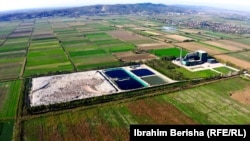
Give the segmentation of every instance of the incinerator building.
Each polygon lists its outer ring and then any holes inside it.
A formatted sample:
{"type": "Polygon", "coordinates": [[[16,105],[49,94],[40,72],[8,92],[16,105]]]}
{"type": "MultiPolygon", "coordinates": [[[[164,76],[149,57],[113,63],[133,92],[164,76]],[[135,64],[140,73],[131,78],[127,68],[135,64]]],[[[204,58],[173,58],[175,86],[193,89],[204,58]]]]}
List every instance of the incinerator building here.
{"type": "Polygon", "coordinates": [[[186,66],[192,66],[202,64],[207,62],[211,63],[215,63],[217,61],[214,59],[208,59],[208,53],[202,50],[200,50],[186,54],[186,56],[184,58],[180,59],[181,63],[186,66]]]}

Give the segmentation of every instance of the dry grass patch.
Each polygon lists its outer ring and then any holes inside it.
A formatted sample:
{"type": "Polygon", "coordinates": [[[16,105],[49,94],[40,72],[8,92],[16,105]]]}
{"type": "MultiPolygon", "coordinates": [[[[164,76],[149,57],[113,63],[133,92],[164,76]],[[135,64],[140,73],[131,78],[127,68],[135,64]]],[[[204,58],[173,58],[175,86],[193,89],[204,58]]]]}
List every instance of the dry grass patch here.
{"type": "Polygon", "coordinates": [[[181,29],[180,31],[193,34],[202,33],[205,31],[194,29],[181,29]]]}
{"type": "Polygon", "coordinates": [[[189,38],[179,35],[165,35],[166,38],[169,38],[174,40],[184,42],[182,41],[189,40],[194,40],[190,38],[189,38]]]}
{"type": "Polygon", "coordinates": [[[136,54],[132,52],[124,52],[120,53],[114,53],[114,54],[118,59],[123,61],[126,62],[130,62],[143,61],[155,59],[158,59],[158,57],[152,54],[146,53],[140,54],[136,54]]]}
{"type": "Polygon", "coordinates": [[[231,97],[232,98],[244,104],[246,104],[250,105],[250,87],[248,88],[247,88],[243,90],[235,92],[230,95],[231,97]]]}
{"type": "Polygon", "coordinates": [[[138,49],[146,50],[159,49],[166,48],[170,48],[174,46],[174,45],[166,43],[149,43],[147,44],[139,44],[137,45],[138,49]]]}
{"type": "Polygon", "coordinates": [[[219,49],[207,46],[194,42],[189,42],[187,43],[177,43],[176,45],[191,51],[202,50],[203,50],[209,53],[210,54],[217,54],[225,52],[223,50],[219,50],[219,49]]]}
{"type": "Polygon", "coordinates": [[[248,69],[250,68],[250,62],[249,62],[235,58],[227,55],[215,55],[217,56],[213,56],[216,58],[224,61],[227,62],[233,63],[235,65],[241,68],[248,69]]]}
{"type": "Polygon", "coordinates": [[[210,44],[211,45],[216,46],[232,51],[240,51],[240,50],[249,48],[250,50],[250,46],[249,46],[239,43],[233,41],[225,40],[221,40],[217,41],[205,41],[206,44],[210,44]]]}

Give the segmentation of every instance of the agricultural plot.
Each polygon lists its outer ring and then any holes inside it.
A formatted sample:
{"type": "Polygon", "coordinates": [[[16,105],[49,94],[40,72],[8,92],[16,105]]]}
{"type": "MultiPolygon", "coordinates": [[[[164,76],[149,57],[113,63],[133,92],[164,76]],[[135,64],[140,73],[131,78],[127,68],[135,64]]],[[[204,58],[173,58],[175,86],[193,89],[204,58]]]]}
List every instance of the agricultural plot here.
{"type": "Polygon", "coordinates": [[[131,32],[120,30],[114,30],[116,31],[112,31],[106,32],[111,35],[115,38],[119,38],[118,39],[132,43],[144,43],[142,42],[148,43],[152,42],[151,40],[147,38],[136,34],[131,32]]]}
{"type": "Polygon", "coordinates": [[[22,140],[42,140],[40,141],[49,140],[63,140],[61,139],[70,140],[129,140],[129,125],[132,124],[197,124],[197,123],[185,115],[176,108],[167,102],[158,102],[158,99],[154,98],[148,98],[111,106],[104,106],[82,111],[66,113],[53,116],[43,117],[25,121],[23,125],[23,133],[22,140]]]}
{"type": "Polygon", "coordinates": [[[109,35],[104,32],[96,32],[92,33],[88,33],[83,35],[89,39],[89,40],[94,42],[100,40],[108,40],[113,39],[112,36],[109,35]]]}
{"type": "Polygon", "coordinates": [[[224,74],[232,73],[236,71],[234,70],[233,70],[227,67],[221,67],[217,68],[214,68],[215,70],[220,72],[224,74]]]}
{"type": "Polygon", "coordinates": [[[84,48],[84,45],[90,46],[86,44],[92,43],[88,40],[88,39],[80,37],[81,38],[76,39],[72,39],[70,38],[66,40],[63,40],[61,43],[63,46],[67,48],[68,46],[70,48],[75,46],[79,46],[83,45],[84,48]]]}
{"type": "Polygon", "coordinates": [[[179,31],[192,34],[204,33],[205,31],[204,30],[192,29],[178,29],[179,31]]]}
{"type": "Polygon", "coordinates": [[[84,26],[86,23],[79,21],[74,21],[70,22],[67,22],[67,26],[68,25],[71,27],[75,27],[75,28],[84,26]]]}
{"type": "Polygon", "coordinates": [[[110,47],[103,47],[104,50],[106,50],[106,52],[110,53],[123,52],[127,51],[131,51],[135,49],[135,46],[128,44],[116,44],[118,45],[113,45],[110,47]]]}
{"type": "Polygon", "coordinates": [[[174,45],[166,43],[150,43],[148,44],[140,44],[136,45],[138,49],[143,50],[152,50],[157,49],[170,48],[174,46],[174,45]]]}
{"type": "Polygon", "coordinates": [[[194,39],[198,41],[204,41],[209,40],[220,39],[220,38],[210,35],[199,33],[195,34],[185,33],[181,35],[184,35],[182,36],[188,37],[194,39]]]}
{"type": "Polygon", "coordinates": [[[6,39],[5,44],[14,43],[21,43],[25,42],[28,43],[29,41],[29,37],[20,37],[16,38],[10,38],[6,39]]]}
{"type": "Polygon", "coordinates": [[[187,41],[194,40],[192,38],[188,38],[180,35],[165,35],[164,37],[172,39],[178,41],[182,42],[187,41]]]}
{"type": "Polygon", "coordinates": [[[12,139],[14,124],[14,120],[0,120],[0,140],[3,141],[11,141],[12,139]]]}
{"type": "Polygon", "coordinates": [[[209,44],[211,45],[220,47],[230,51],[239,51],[245,49],[250,49],[250,46],[239,43],[233,41],[225,40],[220,40],[216,41],[207,41],[203,43],[209,44]]]}
{"type": "Polygon", "coordinates": [[[217,37],[221,39],[233,39],[238,38],[238,35],[233,34],[229,34],[218,32],[207,31],[203,34],[207,35],[211,36],[209,35],[217,37]]]}
{"type": "Polygon", "coordinates": [[[2,119],[13,118],[16,114],[16,112],[18,104],[19,96],[20,94],[22,81],[20,80],[15,80],[17,81],[1,82],[0,85],[0,94],[1,92],[0,99],[1,99],[0,104],[0,120],[2,119]]]}
{"type": "MultiPolygon", "coordinates": [[[[151,50],[151,53],[155,54],[157,56],[161,57],[165,56],[169,56],[180,57],[180,52],[181,52],[179,48],[169,48],[165,49],[161,49],[155,50],[151,50]]],[[[184,57],[188,52],[185,50],[183,50],[182,53],[182,57],[184,57]]]]}
{"type": "Polygon", "coordinates": [[[193,72],[190,71],[185,69],[186,68],[179,68],[175,70],[181,73],[187,78],[191,79],[200,78],[207,78],[211,77],[218,76],[218,73],[215,72],[211,70],[205,70],[193,72]]]}
{"type": "Polygon", "coordinates": [[[249,38],[243,38],[239,39],[233,39],[233,41],[241,43],[246,45],[250,45],[250,41],[249,38]]]}
{"type": "Polygon", "coordinates": [[[107,66],[119,64],[119,62],[113,55],[106,53],[99,53],[101,54],[97,54],[81,56],[73,57],[72,60],[73,62],[76,66],[78,70],[82,70],[89,69],[98,68],[107,66]]]}
{"type": "Polygon", "coordinates": [[[228,55],[215,55],[214,57],[217,59],[221,60],[227,63],[227,62],[230,63],[231,63],[240,68],[242,68],[249,69],[250,67],[250,63],[247,61],[243,60],[233,57],[232,57],[228,55]]]}
{"type": "Polygon", "coordinates": [[[116,45],[123,44],[125,43],[121,41],[116,39],[111,39],[107,40],[102,40],[94,41],[93,43],[100,47],[108,47],[112,45],[116,45]]]}
{"type": "Polygon", "coordinates": [[[97,22],[93,22],[95,23],[91,22],[85,25],[86,27],[91,28],[97,31],[109,31],[115,29],[113,26],[111,26],[108,24],[101,21],[97,22]]]}
{"type": "Polygon", "coordinates": [[[2,39],[6,39],[9,34],[17,27],[15,26],[3,26],[5,27],[1,27],[0,30],[0,38],[2,39]]]}
{"type": "MultiPolygon", "coordinates": [[[[109,36],[112,38],[108,39],[105,39],[101,40],[103,39],[92,41],[93,45],[94,44],[98,47],[105,50],[106,52],[110,53],[117,52],[130,51],[136,48],[135,47],[135,46],[119,40],[113,38],[109,35],[107,36],[109,36]]],[[[103,36],[102,34],[101,36],[103,37],[103,36]]],[[[104,37],[105,36],[107,35],[104,35],[104,37]]]]}
{"type": "Polygon", "coordinates": [[[248,86],[249,86],[249,81],[244,80],[240,78],[231,79],[216,83],[202,86],[187,90],[182,91],[167,95],[161,95],[161,99],[171,103],[193,119],[203,124],[245,124],[249,123],[250,117],[250,107],[247,105],[243,105],[237,102],[229,96],[232,93],[241,90],[248,86]]]}
{"type": "Polygon", "coordinates": [[[190,42],[188,43],[176,43],[177,46],[184,48],[190,51],[204,50],[205,51],[209,53],[210,54],[215,54],[224,53],[228,51],[219,48],[207,45],[194,42],[190,42]]]}
{"type": "Polygon", "coordinates": [[[242,90],[237,91],[230,94],[232,96],[230,97],[240,102],[241,103],[245,104],[250,105],[250,99],[249,101],[250,95],[249,90],[250,92],[250,87],[247,87],[242,90]]]}
{"type": "Polygon", "coordinates": [[[19,26],[18,25],[16,29],[12,31],[9,37],[10,38],[21,37],[25,37],[25,36],[29,37],[31,35],[33,26],[33,23],[23,23],[25,22],[21,23],[19,26]]]}
{"type": "Polygon", "coordinates": [[[74,52],[70,52],[69,55],[72,57],[84,56],[88,56],[100,54],[106,54],[106,52],[104,50],[100,49],[94,49],[92,50],[78,51],[74,52]]]}
{"type": "Polygon", "coordinates": [[[32,38],[31,36],[32,41],[39,40],[55,39],[55,36],[53,31],[48,23],[40,25],[38,24],[33,25],[35,26],[34,30],[32,34],[32,38]]]}
{"type": "Polygon", "coordinates": [[[57,43],[54,41],[49,41],[47,42],[39,43],[39,45],[35,43],[34,46],[31,42],[31,45],[29,49],[29,52],[27,56],[27,62],[24,75],[27,76],[34,74],[46,73],[58,71],[72,71],[73,69],[73,67],[69,61],[65,53],[61,47],[59,43],[57,43]]]}
{"type": "Polygon", "coordinates": [[[114,53],[114,54],[116,57],[117,58],[120,60],[127,62],[132,62],[143,61],[155,59],[158,59],[158,57],[154,55],[149,53],[137,54],[134,53],[129,51],[130,52],[122,52],[114,53]]]}
{"type": "Polygon", "coordinates": [[[245,52],[234,53],[228,54],[231,56],[239,59],[242,60],[250,62],[250,56],[249,58],[250,54],[250,51],[243,51],[245,52]]]}
{"type": "Polygon", "coordinates": [[[16,43],[5,43],[0,49],[0,80],[3,80],[17,78],[22,75],[21,69],[22,70],[26,54],[26,50],[28,46],[28,43],[26,42],[22,42],[18,43],[18,42],[16,43]]]}
{"type": "Polygon", "coordinates": [[[162,34],[155,31],[147,30],[145,31],[141,31],[149,35],[150,36],[161,36],[162,34]]]}
{"type": "Polygon", "coordinates": [[[19,77],[20,75],[21,77],[21,71],[23,67],[24,59],[24,58],[20,57],[22,58],[6,59],[1,58],[0,63],[0,80],[15,79],[19,77]]]}
{"type": "MultiPolygon", "coordinates": [[[[28,43],[26,42],[7,43],[5,42],[0,48],[0,52],[2,53],[6,52],[10,52],[11,54],[11,52],[20,51],[25,51],[28,47],[28,43]]],[[[11,57],[10,55],[9,57],[11,57]]]]}

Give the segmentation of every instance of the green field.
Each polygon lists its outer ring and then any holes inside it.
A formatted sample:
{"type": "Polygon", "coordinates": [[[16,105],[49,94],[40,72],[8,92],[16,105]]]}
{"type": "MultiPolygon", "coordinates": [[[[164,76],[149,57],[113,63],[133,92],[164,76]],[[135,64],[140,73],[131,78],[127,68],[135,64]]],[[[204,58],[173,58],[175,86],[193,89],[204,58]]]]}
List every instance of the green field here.
{"type": "Polygon", "coordinates": [[[215,76],[219,76],[217,75],[219,74],[211,70],[205,70],[193,72],[190,71],[185,69],[186,68],[177,68],[176,70],[181,73],[187,78],[191,79],[202,78],[206,78],[215,76]]]}
{"type": "Polygon", "coordinates": [[[71,57],[83,56],[88,55],[104,54],[106,53],[104,50],[100,49],[97,49],[93,50],[89,50],[83,51],[71,52],[69,53],[71,57]]]}
{"type": "Polygon", "coordinates": [[[0,120],[0,140],[3,141],[10,141],[12,140],[13,130],[14,124],[14,120],[0,120]]]}
{"type": "Polygon", "coordinates": [[[237,58],[241,60],[244,60],[248,62],[250,61],[250,56],[249,58],[250,54],[250,51],[243,51],[245,52],[235,53],[231,53],[230,56],[237,58]]]}
{"type": "Polygon", "coordinates": [[[28,43],[24,42],[20,43],[12,43],[8,44],[6,43],[0,47],[0,53],[9,52],[16,51],[20,51],[24,50],[28,47],[28,43]]]}
{"type": "Polygon", "coordinates": [[[0,99],[1,99],[0,104],[0,120],[3,119],[10,118],[14,118],[15,114],[16,116],[16,111],[17,109],[20,92],[22,82],[21,80],[17,80],[15,81],[5,82],[1,82],[0,85],[0,94],[1,92],[0,99]]]}
{"type": "Polygon", "coordinates": [[[239,39],[234,39],[232,40],[238,42],[248,45],[250,45],[250,41],[249,38],[243,38],[239,39]]]}
{"type": "Polygon", "coordinates": [[[110,47],[101,47],[108,52],[112,53],[117,52],[121,52],[130,51],[135,49],[135,46],[127,44],[119,44],[115,45],[111,45],[110,47]]]}
{"type": "Polygon", "coordinates": [[[244,80],[240,78],[236,78],[228,80],[195,88],[174,93],[169,95],[164,95],[160,98],[171,103],[177,107],[182,111],[200,123],[205,124],[248,124],[250,120],[250,106],[244,105],[236,101],[229,96],[230,93],[241,90],[250,85],[249,81],[244,80]]]}
{"type": "MultiPolygon", "coordinates": [[[[163,49],[151,50],[151,53],[155,54],[157,56],[161,57],[165,56],[169,56],[180,57],[180,49],[178,48],[166,48],[168,49],[163,49]]],[[[188,52],[189,51],[183,50],[182,53],[182,57],[184,57],[188,52]]]]}
{"type": "Polygon", "coordinates": [[[15,78],[15,79],[22,75],[22,73],[21,71],[23,68],[24,61],[27,54],[26,49],[27,51],[28,45],[28,43],[26,42],[17,42],[7,43],[5,42],[0,48],[0,80],[6,80],[15,78]]]}
{"type": "Polygon", "coordinates": [[[29,76],[35,74],[46,74],[51,72],[62,71],[72,71],[73,69],[73,67],[66,55],[66,54],[63,49],[57,41],[53,40],[49,40],[39,43],[37,43],[37,41],[33,43],[34,42],[31,43],[27,57],[27,62],[26,64],[24,76],[29,76]]]}
{"type": "Polygon", "coordinates": [[[224,74],[227,74],[231,72],[235,72],[235,71],[227,67],[220,67],[218,68],[213,68],[216,70],[224,74]]]}
{"type": "Polygon", "coordinates": [[[114,65],[119,64],[118,60],[112,55],[110,54],[105,53],[107,54],[99,54],[87,56],[73,57],[72,60],[77,67],[78,70],[90,69],[93,68],[103,67],[107,66],[106,67],[114,65]]]}
{"type": "Polygon", "coordinates": [[[23,128],[23,133],[22,140],[33,140],[44,141],[53,139],[54,140],[101,140],[129,140],[129,125],[132,124],[192,124],[196,122],[186,116],[173,106],[167,102],[163,103],[159,103],[156,98],[146,98],[148,99],[143,99],[120,104],[105,105],[90,109],[86,110],[66,112],[65,113],[53,116],[46,116],[32,119],[24,121],[23,128]]]}
{"type": "Polygon", "coordinates": [[[95,38],[113,38],[111,36],[106,33],[102,32],[99,32],[95,33],[91,33],[85,34],[86,37],[90,39],[95,38]]]}

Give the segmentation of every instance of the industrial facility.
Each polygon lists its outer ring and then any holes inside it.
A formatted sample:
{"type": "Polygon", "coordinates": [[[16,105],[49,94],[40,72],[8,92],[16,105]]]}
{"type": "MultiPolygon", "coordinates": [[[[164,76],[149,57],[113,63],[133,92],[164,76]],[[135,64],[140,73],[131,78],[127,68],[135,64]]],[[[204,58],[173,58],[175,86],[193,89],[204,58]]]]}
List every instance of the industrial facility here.
{"type": "Polygon", "coordinates": [[[216,63],[216,60],[214,59],[209,59],[208,54],[206,51],[201,50],[197,50],[197,51],[186,54],[187,55],[183,58],[180,58],[181,65],[182,64],[186,66],[193,66],[202,64],[207,62],[210,63],[216,63]]]}

